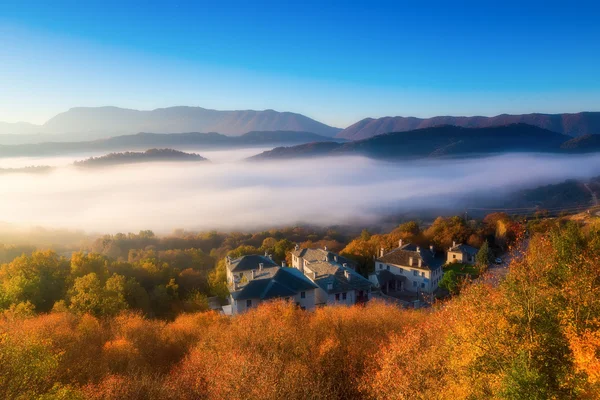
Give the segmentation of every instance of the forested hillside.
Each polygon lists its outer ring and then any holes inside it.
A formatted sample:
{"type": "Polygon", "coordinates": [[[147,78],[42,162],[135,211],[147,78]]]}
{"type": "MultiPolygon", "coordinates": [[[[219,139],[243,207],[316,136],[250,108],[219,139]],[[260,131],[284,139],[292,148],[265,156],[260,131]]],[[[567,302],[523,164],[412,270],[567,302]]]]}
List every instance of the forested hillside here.
{"type": "MultiPolygon", "coordinates": [[[[212,234],[157,238],[150,231],[134,235],[105,236],[94,243],[94,254],[77,253],[68,260],[49,252],[34,252],[3,265],[0,271],[1,293],[5,303],[0,322],[0,397],[5,398],[82,399],[299,399],[316,398],[379,399],[500,399],[597,398],[600,394],[600,287],[600,224],[592,219],[581,225],[569,220],[541,220],[528,223],[527,253],[513,261],[506,279],[498,285],[492,279],[464,282],[460,294],[427,310],[414,311],[374,301],[364,306],[323,308],[307,313],[286,302],[274,302],[232,318],[205,311],[200,297],[186,297],[182,276],[169,275],[182,268],[206,274],[213,262],[228,253],[235,255],[267,249],[280,259],[286,255],[286,239],[277,240],[281,235],[336,244],[348,240],[334,232],[276,231],[238,237],[212,234]],[[131,306],[131,294],[141,293],[147,285],[161,282],[150,295],[150,314],[131,306]],[[160,318],[158,305],[170,297],[170,310],[160,318]],[[213,248],[208,256],[202,249],[213,248]]],[[[457,218],[441,219],[423,231],[414,223],[405,224],[389,234],[372,235],[365,231],[343,250],[358,256],[361,250],[403,237],[443,245],[457,235],[470,243],[483,237],[518,242],[522,229],[499,213],[476,226],[457,218]]]]}

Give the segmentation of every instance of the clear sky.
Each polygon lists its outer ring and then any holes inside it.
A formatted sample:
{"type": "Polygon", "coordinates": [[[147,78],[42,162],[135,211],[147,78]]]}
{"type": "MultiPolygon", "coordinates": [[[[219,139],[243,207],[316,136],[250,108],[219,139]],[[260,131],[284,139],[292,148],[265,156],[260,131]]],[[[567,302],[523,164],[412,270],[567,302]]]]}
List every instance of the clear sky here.
{"type": "Polygon", "coordinates": [[[272,109],[298,112],[342,128],[364,117],[458,115],[493,115],[504,113],[600,111],[600,6],[597,1],[392,1],[188,1],[52,1],[0,0],[0,121],[42,123],[55,114],[75,106],[112,105],[142,110],[185,104],[220,109],[272,109]]]}

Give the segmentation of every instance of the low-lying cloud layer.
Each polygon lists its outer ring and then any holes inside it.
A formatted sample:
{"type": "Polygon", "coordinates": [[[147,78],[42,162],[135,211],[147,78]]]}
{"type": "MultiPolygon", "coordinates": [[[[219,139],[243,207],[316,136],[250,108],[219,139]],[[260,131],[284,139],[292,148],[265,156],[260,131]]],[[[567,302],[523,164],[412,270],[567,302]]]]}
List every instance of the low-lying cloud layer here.
{"type": "MultiPolygon", "coordinates": [[[[355,222],[372,222],[389,212],[431,208],[459,207],[466,196],[501,196],[508,191],[562,181],[568,178],[585,178],[600,175],[600,154],[581,156],[558,156],[515,154],[476,159],[411,161],[395,163],[380,162],[360,157],[342,157],[267,163],[244,163],[238,159],[256,153],[256,149],[213,154],[201,153],[213,163],[141,164],[82,171],[73,167],[61,167],[48,174],[0,174],[0,221],[23,226],[42,226],[52,228],[70,228],[99,232],[137,231],[143,228],[165,233],[177,228],[192,229],[250,229],[302,223],[326,225],[355,222]]],[[[52,164],[51,160],[38,160],[27,164],[52,164]]],[[[6,167],[8,163],[1,162],[0,167],[6,167]]]]}

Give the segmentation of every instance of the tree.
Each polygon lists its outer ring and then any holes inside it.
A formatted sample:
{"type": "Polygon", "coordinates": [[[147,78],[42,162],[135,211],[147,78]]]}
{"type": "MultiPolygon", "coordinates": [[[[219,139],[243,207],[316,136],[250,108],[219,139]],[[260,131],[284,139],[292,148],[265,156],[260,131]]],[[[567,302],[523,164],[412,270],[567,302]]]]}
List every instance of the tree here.
{"type": "Polygon", "coordinates": [[[0,269],[0,306],[6,306],[23,302],[30,302],[38,312],[50,311],[54,302],[64,298],[69,268],[67,261],[52,251],[36,251],[30,256],[24,256],[18,257],[8,264],[3,265],[0,269]]]}
{"type": "Polygon", "coordinates": [[[102,304],[102,315],[114,315],[123,310],[128,309],[128,304],[126,300],[127,282],[125,276],[114,274],[106,281],[102,297],[103,295],[102,304]]]}
{"type": "Polygon", "coordinates": [[[479,250],[476,256],[476,262],[478,266],[481,271],[485,271],[493,259],[493,254],[491,250],[487,241],[485,241],[479,250]]]}
{"type": "Polygon", "coordinates": [[[444,272],[442,279],[440,281],[439,286],[447,290],[452,294],[457,294],[459,291],[459,276],[453,269],[448,271],[444,272]]]}
{"type": "Polygon", "coordinates": [[[95,273],[90,273],[82,277],[76,278],[71,292],[70,301],[70,309],[78,313],[89,313],[98,316],[103,314],[103,299],[104,291],[100,280],[95,273]]]}

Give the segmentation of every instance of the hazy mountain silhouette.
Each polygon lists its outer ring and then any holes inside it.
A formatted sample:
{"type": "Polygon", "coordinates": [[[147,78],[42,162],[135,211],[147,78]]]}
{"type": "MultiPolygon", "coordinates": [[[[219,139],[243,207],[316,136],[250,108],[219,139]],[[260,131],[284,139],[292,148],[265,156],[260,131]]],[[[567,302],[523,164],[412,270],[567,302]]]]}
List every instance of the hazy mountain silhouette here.
{"type": "Polygon", "coordinates": [[[582,146],[572,142],[572,137],[526,124],[513,124],[504,126],[484,128],[466,128],[449,125],[380,135],[364,140],[345,143],[314,143],[288,147],[280,147],[249,158],[253,160],[285,159],[331,155],[361,155],[381,159],[419,158],[429,157],[480,155],[509,152],[539,152],[562,153],[567,152],[563,145],[568,146],[569,152],[583,152],[600,151],[600,142],[589,139],[582,146]]]}
{"type": "Polygon", "coordinates": [[[293,145],[297,144],[332,140],[337,141],[345,141],[341,139],[334,139],[308,132],[282,131],[253,131],[240,136],[233,137],[215,133],[200,133],[196,132],[164,134],[152,133],[140,133],[133,135],[126,135],[90,141],[70,142],[47,142],[31,144],[5,145],[0,145],[0,157],[28,156],[61,155],[85,152],[145,150],[152,147],[211,149],[232,149],[246,147],[293,145]]]}
{"type": "Polygon", "coordinates": [[[352,140],[360,140],[391,132],[400,132],[426,128],[443,125],[452,125],[470,128],[480,128],[522,123],[539,127],[547,130],[572,136],[579,136],[589,134],[600,134],[600,112],[582,112],[574,114],[535,114],[513,115],[504,114],[493,117],[485,117],[479,116],[467,117],[440,116],[424,119],[413,117],[387,117],[376,119],[370,118],[364,119],[350,126],[338,133],[337,137],[352,140]]]}
{"type": "Polygon", "coordinates": [[[37,133],[61,135],[59,140],[88,140],[141,132],[160,132],[167,133],[190,132],[218,132],[222,134],[236,136],[252,131],[297,131],[310,132],[329,137],[335,136],[340,130],[309,118],[300,114],[270,110],[258,111],[251,110],[235,111],[221,111],[195,107],[181,106],[144,111],[114,107],[77,107],[57,115],[42,125],[4,123],[0,125],[0,134],[33,134],[37,133]]]}

